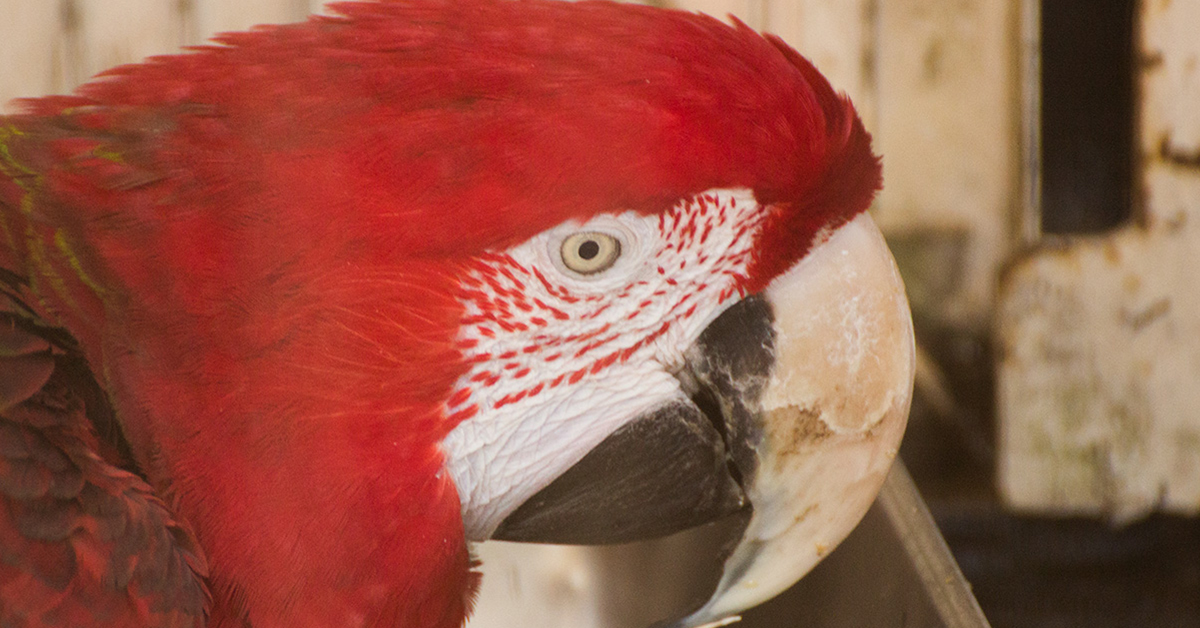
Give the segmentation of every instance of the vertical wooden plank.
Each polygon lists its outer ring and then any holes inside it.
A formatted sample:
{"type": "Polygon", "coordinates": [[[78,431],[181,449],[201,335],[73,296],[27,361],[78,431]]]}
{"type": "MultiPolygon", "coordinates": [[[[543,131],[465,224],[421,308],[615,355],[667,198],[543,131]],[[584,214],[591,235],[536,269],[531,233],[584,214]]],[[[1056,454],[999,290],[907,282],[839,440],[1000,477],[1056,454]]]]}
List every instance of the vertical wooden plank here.
{"type": "Polygon", "coordinates": [[[246,30],[256,25],[269,24],[278,24],[302,21],[311,11],[310,0],[256,0],[249,2],[242,0],[190,0],[189,37],[194,44],[203,41],[215,34],[223,32],[246,30]]]}
{"type": "Polygon", "coordinates": [[[58,2],[49,0],[34,2],[26,0],[0,0],[0,15],[4,15],[7,24],[0,27],[0,61],[5,69],[0,74],[0,107],[14,98],[36,96],[53,91],[58,83],[59,63],[62,53],[62,12],[58,2]]]}
{"type": "Polygon", "coordinates": [[[1009,0],[914,0],[906,2],[878,2],[877,77],[878,93],[877,148],[884,156],[885,186],[879,200],[878,216],[885,231],[926,230],[948,235],[961,234],[962,262],[945,281],[954,286],[936,306],[943,317],[985,326],[991,311],[995,273],[1009,251],[1019,171],[1017,15],[1020,5],[1009,0]]]}
{"type": "Polygon", "coordinates": [[[764,23],[765,3],[771,0],[669,0],[663,5],[672,8],[703,13],[728,22],[727,16],[732,15],[756,29],[761,29],[764,23]]]}
{"type": "Polygon", "coordinates": [[[1155,161],[1200,163],[1200,67],[1200,38],[1196,34],[1200,26],[1200,2],[1166,2],[1162,0],[1147,0],[1143,18],[1143,34],[1144,56],[1142,128],[1141,137],[1143,153],[1155,161]]]}
{"type": "Polygon", "coordinates": [[[1041,45],[1042,0],[1020,0],[1019,39],[1019,73],[1021,113],[1020,118],[1021,154],[1020,195],[1015,214],[1014,241],[1019,242],[1019,246],[1030,246],[1036,243],[1042,234],[1041,220],[1042,212],[1042,148],[1041,144],[1042,104],[1041,78],[1042,74],[1041,45]]]}
{"type": "Polygon", "coordinates": [[[114,66],[139,61],[148,56],[175,52],[184,42],[184,31],[178,3],[159,0],[65,0],[69,17],[67,24],[68,66],[56,90],[68,90],[96,73],[114,66]]]}

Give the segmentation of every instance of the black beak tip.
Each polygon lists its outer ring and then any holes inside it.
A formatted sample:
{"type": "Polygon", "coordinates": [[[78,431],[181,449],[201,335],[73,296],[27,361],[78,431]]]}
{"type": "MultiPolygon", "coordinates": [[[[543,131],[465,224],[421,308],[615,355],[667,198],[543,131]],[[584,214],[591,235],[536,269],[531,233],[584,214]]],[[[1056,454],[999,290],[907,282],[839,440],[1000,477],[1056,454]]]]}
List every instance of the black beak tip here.
{"type": "Polygon", "coordinates": [[[686,373],[680,374],[681,388],[691,393],[691,399],[681,397],[635,419],[610,435],[573,466],[518,507],[504,519],[490,537],[499,540],[584,545],[623,543],[660,537],[717,520],[750,507],[744,486],[753,479],[757,462],[757,399],[773,364],[774,339],[772,310],[764,299],[751,296],[735,304],[715,319],[686,353],[686,373]]]}

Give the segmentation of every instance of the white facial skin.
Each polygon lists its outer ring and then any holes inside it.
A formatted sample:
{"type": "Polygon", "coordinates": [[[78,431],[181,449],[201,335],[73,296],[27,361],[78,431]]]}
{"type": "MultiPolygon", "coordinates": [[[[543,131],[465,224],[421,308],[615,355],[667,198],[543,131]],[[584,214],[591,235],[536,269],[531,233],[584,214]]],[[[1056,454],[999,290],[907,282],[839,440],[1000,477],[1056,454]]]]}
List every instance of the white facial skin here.
{"type": "MultiPolygon", "coordinates": [[[[616,429],[645,412],[685,396],[676,377],[686,350],[712,320],[743,296],[738,292],[765,212],[746,190],[719,190],[680,205],[661,217],[627,213],[599,216],[585,224],[563,224],[509,250],[481,258],[468,284],[467,321],[459,343],[473,365],[445,410],[470,415],[443,442],[449,470],[460,492],[468,540],[485,540],[509,513],[570,467],[616,429]],[[618,240],[621,255],[592,274],[574,272],[573,265],[592,262],[563,259],[562,244],[582,233],[618,240]]],[[[712,598],[678,626],[718,626],[734,621],[737,613],[771,598],[800,578],[849,534],[872,502],[897,452],[911,398],[914,364],[913,332],[903,285],[885,242],[868,215],[864,214],[820,237],[803,259],[770,283],[762,295],[774,309],[775,364],[758,406],[762,433],[754,482],[745,488],[755,511],[742,539],[724,565],[723,578],[712,598]]]]}
{"type": "Polygon", "coordinates": [[[506,251],[481,258],[467,281],[467,321],[459,340],[465,356],[473,364],[447,405],[447,413],[471,413],[443,442],[449,470],[459,490],[468,540],[485,540],[507,515],[627,422],[674,399],[686,397],[672,374],[680,369],[684,352],[711,321],[742,296],[739,288],[751,258],[750,250],[765,213],[749,190],[714,190],[680,203],[664,214],[647,216],[631,212],[599,215],[585,223],[566,222],[506,251]],[[615,240],[621,253],[610,264],[593,262],[615,240]],[[596,234],[600,242],[581,250],[576,246],[596,234]],[[574,247],[564,259],[563,241],[574,247]],[[591,260],[577,258],[580,251],[591,260]]]}

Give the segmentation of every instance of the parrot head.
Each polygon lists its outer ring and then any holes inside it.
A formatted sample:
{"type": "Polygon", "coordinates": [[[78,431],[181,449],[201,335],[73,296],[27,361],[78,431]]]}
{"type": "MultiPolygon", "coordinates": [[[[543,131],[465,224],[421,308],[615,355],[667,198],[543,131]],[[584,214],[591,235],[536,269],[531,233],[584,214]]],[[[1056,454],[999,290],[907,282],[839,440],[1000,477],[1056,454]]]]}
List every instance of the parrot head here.
{"type": "Polygon", "coordinates": [[[70,335],[60,346],[85,361],[116,418],[101,432],[128,456],[97,454],[100,461],[143,477],[206,559],[207,621],[216,626],[459,626],[475,586],[468,543],[492,539],[561,543],[615,543],[660,536],[730,516],[743,518],[716,591],[679,626],[717,621],[773,596],[799,578],[847,534],[871,503],[898,448],[913,377],[912,331],[902,285],[882,238],[865,211],[881,183],[881,166],[852,104],[782,40],[697,14],[602,2],[413,1],[334,4],[334,15],[219,37],[217,45],[112,70],[71,96],[34,99],[3,121],[0,206],[5,236],[0,266],[20,281],[26,317],[70,335]]]}

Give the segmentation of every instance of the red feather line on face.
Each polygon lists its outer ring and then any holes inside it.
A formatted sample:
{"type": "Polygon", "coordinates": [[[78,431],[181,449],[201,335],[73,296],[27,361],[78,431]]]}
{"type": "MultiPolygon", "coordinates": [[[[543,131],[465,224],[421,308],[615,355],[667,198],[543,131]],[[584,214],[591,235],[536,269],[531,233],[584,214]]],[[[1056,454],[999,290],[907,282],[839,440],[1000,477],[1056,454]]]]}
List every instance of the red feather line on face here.
{"type": "MultiPolygon", "coordinates": [[[[626,284],[593,294],[575,293],[563,279],[505,254],[490,253],[476,257],[459,293],[468,308],[458,346],[472,366],[447,404],[447,414],[476,414],[481,408],[494,411],[580,381],[631,359],[659,362],[668,359],[651,347],[674,327],[677,333],[700,332],[697,317],[713,318],[732,297],[745,295],[746,269],[750,264],[750,246],[768,212],[752,201],[748,203],[704,193],[680,203],[654,221],[657,227],[640,253],[646,257],[635,262],[640,270],[629,276],[626,284]],[[560,311],[567,317],[549,322],[541,314],[560,311]],[[515,304],[532,301],[537,307],[519,307],[515,304]]],[[[546,244],[536,241],[522,245],[537,248],[546,244]]]]}

